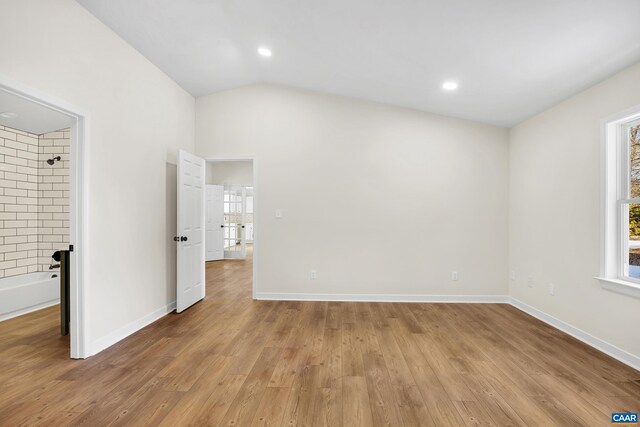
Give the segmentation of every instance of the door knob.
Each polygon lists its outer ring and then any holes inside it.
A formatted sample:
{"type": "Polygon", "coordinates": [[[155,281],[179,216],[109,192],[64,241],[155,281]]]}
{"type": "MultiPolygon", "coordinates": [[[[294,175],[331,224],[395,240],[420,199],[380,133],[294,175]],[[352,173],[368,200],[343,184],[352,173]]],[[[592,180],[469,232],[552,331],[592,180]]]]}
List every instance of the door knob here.
{"type": "Polygon", "coordinates": [[[181,241],[183,242],[188,240],[189,239],[185,236],[181,236],[180,238],[180,242],[181,241]]]}
{"type": "Polygon", "coordinates": [[[220,225],[221,228],[224,228],[224,225],[220,225]]]}

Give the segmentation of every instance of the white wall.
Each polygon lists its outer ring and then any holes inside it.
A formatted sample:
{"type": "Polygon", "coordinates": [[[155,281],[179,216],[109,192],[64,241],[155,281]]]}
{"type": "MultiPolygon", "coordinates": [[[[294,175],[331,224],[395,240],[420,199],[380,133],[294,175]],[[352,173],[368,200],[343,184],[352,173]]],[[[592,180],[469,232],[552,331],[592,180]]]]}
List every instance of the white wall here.
{"type": "Polygon", "coordinates": [[[166,198],[175,196],[175,174],[173,165],[178,148],[194,150],[194,99],[154,66],[73,0],[0,0],[0,50],[3,54],[0,63],[0,74],[87,110],[91,113],[90,216],[91,258],[89,262],[89,338],[93,342],[107,343],[134,322],[175,301],[175,247],[164,231],[175,230],[175,202],[166,198]]]}
{"type": "Polygon", "coordinates": [[[507,131],[500,128],[372,103],[267,85],[256,85],[196,99],[196,151],[201,157],[256,156],[258,169],[254,182],[257,186],[258,274],[259,292],[302,294],[503,295],[507,294],[507,202],[508,156],[507,131]],[[450,281],[451,270],[459,270],[460,282],[450,281]],[[318,279],[310,282],[308,272],[317,269],[318,279]],[[275,219],[274,212],[279,207],[283,212],[283,219],[275,219]]]}
{"type": "Polygon", "coordinates": [[[206,169],[206,184],[216,184],[221,185],[228,184],[249,185],[253,185],[253,163],[250,161],[225,161],[221,162],[207,162],[206,169]]]}
{"type": "Polygon", "coordinates": [[[510,266],[517,278],[510,285],[510,292],[513,297],[640,358],[640,300],[603,290],[594,278],[599,274],[600,254],[600,120],[610,115],[640,104],[640,65],[636,65],[513,128],[510,133],[510,266]],[[556,285],[555,296],[549,295],[547,286],[551,281],[556,285]],[[533,277],[533,289],[527,286],[528,277],[533,277]]]}

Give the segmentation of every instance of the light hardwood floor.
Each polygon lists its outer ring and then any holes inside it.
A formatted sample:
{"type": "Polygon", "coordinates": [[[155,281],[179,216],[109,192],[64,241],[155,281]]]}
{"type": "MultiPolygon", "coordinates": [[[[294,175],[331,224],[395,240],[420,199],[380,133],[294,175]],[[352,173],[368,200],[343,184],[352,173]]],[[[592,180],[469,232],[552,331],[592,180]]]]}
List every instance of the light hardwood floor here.
{"type": "Polygon", "coordinates": [[[181,315],[171,314],[87,361],[68,360],[68,339],[59,337],[56,307],[0,323],[0,426],[35,425],[123,425],[326,426],[413,425],[436,426],[463,425],[609,425],[611,411],[640,411],[640,373],[507,305],[298,302],[251,301],[251,262],[243,261],[210,262],[207,266],[207,298],[181,315]]]}

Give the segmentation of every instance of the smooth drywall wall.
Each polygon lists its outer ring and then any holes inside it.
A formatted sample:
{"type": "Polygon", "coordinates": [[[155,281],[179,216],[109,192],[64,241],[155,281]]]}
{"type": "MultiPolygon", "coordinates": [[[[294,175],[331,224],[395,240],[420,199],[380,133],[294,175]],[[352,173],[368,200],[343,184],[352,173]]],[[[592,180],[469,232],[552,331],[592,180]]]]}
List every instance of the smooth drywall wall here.
{"type": "Polygon", "coordinates": [[[507,295],[507,213],[508,144],[506,129],[378,104],[270,85],[254,85],[196,99],[196,153],[205,158],[252,156],[256,158],[257,214],[258,296],[268,293],[295,295],[392,295],[397,298],[407,295],[507,295]],[[310,270],[317,270],[317,280],[310,280],[310,270]],[[459,281],[451,281],[452,271],[458,271],[459,281]],[[282,219],[275,218],[275,209],[282,209],[282,219]]]}
{"type": "Polygon", "coordinates": [[[1,19],[0,32],[0,74],[89,111],[91,115],[89,190],[90,208],[89,217],[91,253],[88,268],[89,323],[88,328],[90,342],[108,342],[114,331],[131,329],[136,322],[165,307],[175,300],[175,270],[163,263],[174,258],[175,248],[165,230],[176,229],[167,221],[175,221],[175,200],[171,204],[166,199],[176,194],[166,188],[176,183],[167,181],[167,173],[174,173],[167,163],[174,163],[178,148],[194,150],[194,99],[142,56],[73,0],[0,0],[1,19]]]}
{"type": "Polygon", "coordinates": [[[206,169],[206,183],[221,185],[227,184],[252,185],[253,181],[253,161],[219,161],[217,162],[207,162],[206,169]]]}
{"type": "Polygon", "coordinates": [[[510,268],[515,275],[510,284],[510,293],[514,298],[640,358],[640,300],[602,289],[595,277],[599,275],[600,257],[600,170],[601,154],[600,123],[601,119],[640,104],[640,65],[636,65],[511,129],[510,134],[510,268]],[[555,284],[555,295],[550,295],[548,285],[555,284]],[[531,277],[532,287],[527,284],[531,277]]]}

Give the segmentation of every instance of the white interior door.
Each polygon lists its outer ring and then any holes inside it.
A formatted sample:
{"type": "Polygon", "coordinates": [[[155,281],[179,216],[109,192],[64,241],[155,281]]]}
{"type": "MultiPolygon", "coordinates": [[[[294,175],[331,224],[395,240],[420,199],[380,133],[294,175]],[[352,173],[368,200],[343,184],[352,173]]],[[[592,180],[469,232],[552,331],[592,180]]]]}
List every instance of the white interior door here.
{"type": "Polygon", "coordinates": [[[224,257],[228,259],[244,259],[246,255],[245,210],[246,212],[246,189],[242,186],[232,185],[234,186],[225,186],[224,191],[224,215],[225,225],[224,229],[225,233],[224,238],[224,257]]]}
{"type": "Polygon", "coordinates": [[[223,204],[224,186],[220,185],[206,185],[206,261],[220,260],[224,258],[224,208],[223,204]]]}
{"type": "Polygon", "coordinates": [[[205,161],[183,150],[179,150],[178,158],[177,177],[177,236],[173,238],[177,243],[177,312],[181,312],[205,297],[205,161]]]}

